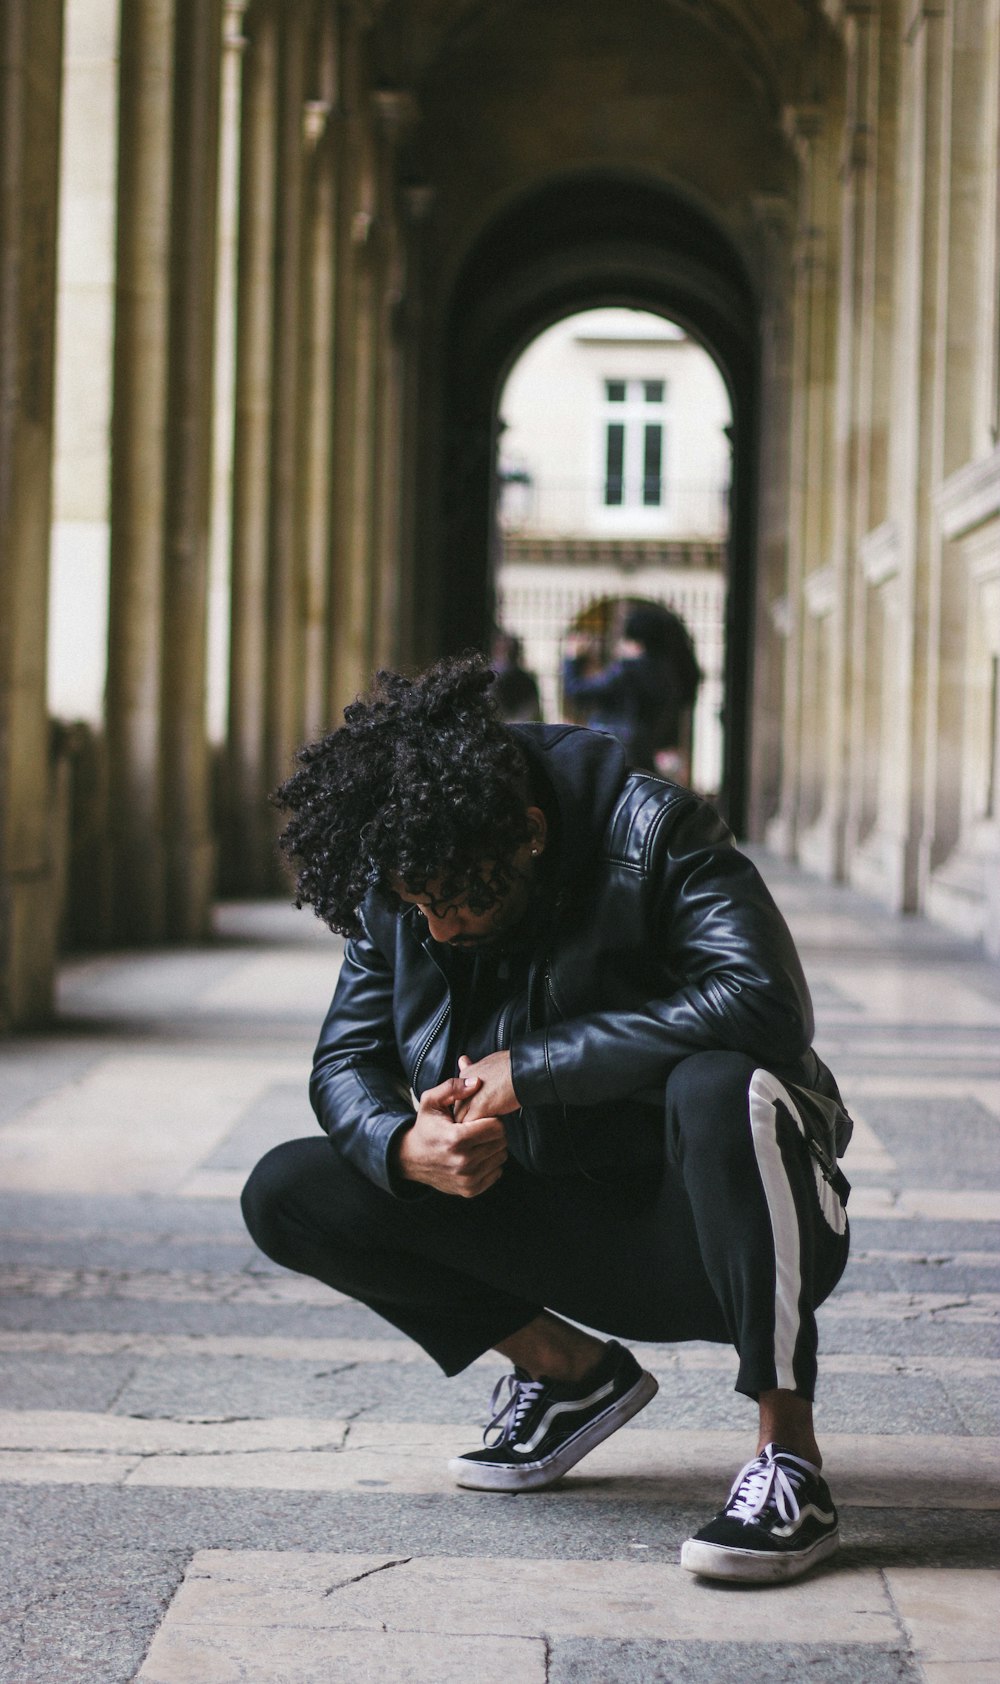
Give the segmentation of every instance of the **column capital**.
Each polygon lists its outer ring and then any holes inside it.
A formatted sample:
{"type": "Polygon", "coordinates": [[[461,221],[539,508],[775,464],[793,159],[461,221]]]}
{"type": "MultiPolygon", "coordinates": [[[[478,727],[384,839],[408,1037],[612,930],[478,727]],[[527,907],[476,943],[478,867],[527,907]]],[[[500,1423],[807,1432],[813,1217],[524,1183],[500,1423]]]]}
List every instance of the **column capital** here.
{"type": "Polygon", "coordinates": [[[829,251],[829,237],[826,229],[814,223],[807,223],[800,226],[796,233],[794,256],[796,269],[802,274],[822,274],[826,269],[829,251]]]}
{"type": "Polygon", "coordinates": [[[376,20],[380,7],[379,0],[340,0],[341,10],[350,20],[358,25],[363,29],[371,26],[376,20]]]}
{"type": "Polygon", "coordinates": [[[835,29],[841,32],[848,20],[854,18],[872,18],[878,15],[882,7],[882,0],[823,0],[822,9],[825,16],[835,29]]]}
{"type": "Polygon", "coordinates": [[[799,104],[789,104],[784,107],[782,113],[782,128],[786,136],[796,144],[809,143],[816,139],[823,131],[825,114],[824,108],[821,104],[804,102],[799,104]]]}
{"type": "Polygon", "coordinates": [[[402,195],[408,221],[413,225],[421,225],[427,220],[437,196],[437,190],[429,184],[419,183],[404,187],[402,195]]]}
{"type": "Polygon", "coordinates": [[[383,134],[388,138],[395,141],[405,136],[416,123],[419,113],[418,101],[409,89],[375,88],[370,95],[371,106],[383,134]]]}
{"type": "Polygon", "coordinates": [[[306,100],[303,109],[303,140],[307,153],[314,152],[327,133],[335,107],[331,101],[322,99],[306,100]]]}
{"type": "Polygon", "coordinates": [[[236,53],[242,53],[248,45],[247,37],[243,34],[243,25],[248,6],[249,0],[223,0],[222,37],[224,50],[236,53]]]}
{"type": "Polygon", "coordinates": [[[904,22],[903,37],[909,45],[923,26],[929,22],[941,20],[947,16],[949,9],[949,0],[911,0],[904,13],[904,22]]]}
{"type": "Polygon", "coordinates": [[[770,234],[777,235],[786,235],[792,232],[795,222],[795,206],[793,200],[786,195],[775,193],[754,193],[748,197],[754,221],[758,227],[770,234]]]}
{"type": "Polygon", "coordinates": [[[844,172],[848,177],[864,170],[872,161],[872,150],[875,131],[870,123],[859,122],[852,125],[846,130],[843,162],[844,172]]]}
{"type": "Polygon", "coordinates": [[[350,225],[350,236],[352,246],[360,251],[369,245],[373,237],[376,224],[376,219],[373,211],[367,208],[358,208],[352,213],[350,225]]]}

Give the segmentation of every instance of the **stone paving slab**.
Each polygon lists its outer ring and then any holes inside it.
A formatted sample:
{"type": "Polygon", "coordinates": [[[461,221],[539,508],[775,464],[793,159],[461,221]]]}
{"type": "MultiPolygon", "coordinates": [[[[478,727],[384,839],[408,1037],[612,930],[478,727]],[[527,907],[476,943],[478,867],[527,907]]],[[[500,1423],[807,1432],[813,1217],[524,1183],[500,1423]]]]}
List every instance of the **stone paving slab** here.
{"type": "Polygon", "coordinates": [[[905,1622],[918,1666],[976,1662],[984,1681],[1000,1663],[1000,1643],[991,1610],[1000,1591],[1000,1573],[980,1571],[905,1570],[824,1575],[750,1596],[731,1587],[705,1586],[676,1566],[531,1560],[522,1563],[479,1558],[369,1556],[275,1552],[206,1551],[196,1553],[138,1677],[148,1684],[213,1684],[226,1678],[250,1681],[323,1676],[366,1677],[365,1671],[341,1672],[340,1668],[392,1663],[380,1640],[397,1635],[413,1640],[409,1663],[413,1680],[454,1677],[476,1659],[468,1646],[486,1638],[535,1640],[544,1662],[562,1639],[614,1640],[722,1644],[719,1660],[725,1660],[733,1622],[744,1644],[768,1642],[779,1623],[784,1647],[800,1644],[799,1663],[804,1672],[823,1645],[853,1646],[856,1676],[864,1676],[863,1645],[886,1646],[905,1622]],[[378,1639],[370,1651],[361,1645],[362,1634],[378,1639]],[[427,1654],[426,1638],[438,1639],[427,1654]]]}
{"type": "Polygon", "coordinates": [[[274,1058],[244,1057],[189,1058],[179,1053],[142,1051],[108,1055],[73,1083],[23,1109],[3,1130],[2,1185],[8,1190],[49,1192],[70,1190],[78,1197],[105,1192],[110,1182],[118,1193],[167,1194],[183,1189],[184,1180],[203,1157],[221,1144],[250,1102],[279,1076],[301,1077],[301,1068],[293,1062],[282,1067],[274,1058]]]}
{"type": "Polygon", "coordinates": [[[305,1642],[295,1629],[256,1630],[240,1644],[229,1631],[220,1633],[210,1626],[168,1626],[157,1636],[152,1653],[137,1676],[145,1684],[316,1684],[317,1680],[358,1684],[466,1684],[483,1684],[548,1684],[547,1648],[545,1641],[479,1636],[451,1640],[445,1653],[438,1634],[314,1631],[305,1642]]]}
{"type": "MultiPolygon", "coordinates": [[[[280,1417],[210,1422],[131,1417],[60,1410],[0,1413],[0,1480],[62,1479],[77,1484],[95,1477],[131,1484],[323,1490],[383,1489],[412,1494],[450,1493],[454,1489],[445,1464],[457,1447],[454,1426],[280,1417]]],[[[945,1435],[893,1436],[825,1433],[827,1467],[841,1506],[1000,1509],[1000,1439],[945,1435]]],[[[643,1490],[673,1505],[690,1502],[718,1486],[752,1451],[748,1432],[702,1432],[636,1428],[617,1433],[567,1476],[564,1486],[593,1500],[643,1490]]]]}
{"type": "Polygon", "coordinates": [[[314,1305],[325,1308],[346,1302],[345,1296],[308,1277],[253,1270],[227,1271],[220,1268],[195,1271],[175,1270],[91,1268],[66,1269],[8,1264],[0,1268],[0,1290],[6,1297],[23,1296],[44,1299],[98,1300],[104,1302],[126,1299],[172,1303],[214,1303],[268,1306],[290,1304],[314,1305]]]}
{"type": "MultiPolygon", "coordinates": [[[[253,1414],[454,1423],[457,1438],[469,1435],[481,1419],[499,1362],[488,1353],[460,1376],[447,1381],[420,1348],[400,1338],[324,1339],[103,1332],[44,1332],[0,1332],[0,1408],[43,1409],[57,1396],[60,1408],[193,1419],[253,1414]]],[[[817,1420],[848,1431],[1000,1435],[1000,1359],[964,1359],[958,1370],[953,1358],[851,1353],[830,1356],[824,1363],[817,1420]]],[[[662,1387],[637,1426],[642,1430],[668,1422],[709,1429],[749,1426],[752,1406],[734,1390],[735,1358],[725,1346],[637,1346],[643,1364],[658,1376],[662,1387]]]]}
{"type": "Polygon", "coordinates": [[[924,1669],[933,1678],[932,1668],[964,1666],[970,1673],[974,1665],[980,1668],[979,1677],[1000,1677],[1000,1575],[994,1572],[972,1570],[955,1574],[920,1568],[896,1568],[885,1577],[897,1611],[911,1637],[924,1669]]]}
{"type": "MultiPolygon", "coordinates": [[[[9,1263],[0,1266],[0,1290],[6,1297],[29,1296],[44,1299],[102,1300],[135,1299],[177,1303],[303,1304],[324,1307],[345,1303],[345,1297],[309,1277],[247,1269],[229,1273],[218,1268],[198,1271],[141,1269],[69,1268],[9,1263]]],[[[820,1322],[833,1323],[844,1320],[916,1321],[925,1318],[942,1325],[1000,1324],[1000,1292],[867,1291],[842,1287],[819,1311],[820,1322]]]]}
{"type": "MultiPolygon", "coordinates": [[[[479,1501],[463,1492],[416,1496],[375,1487],[332,1492],[204,1487],[195,1494],[182,1487],[10,1483],[4,1486],[0,1515],[0,1543],[8,1553],[7,1578],[12,1578],[23,1562],[32,1561],[34,1584],[42,1584],[38,1566],[48,1560],[61,1562],[61,1584],[76,1566],[91,1576],[102,1549],[123,1548],[157,1557],[168,1553],[178,1564],[175,1587],[196,1548],[220,1548],[343,1551],[414,1556],[433,1554],[491,1556],[496,1558],[653,1561],[675,1566],[681,1544],[728,1488],[728,1481],[700,1490],[697,1499],[668,1506],[654,1490],[619,1488],[597,1504],[578,1486],[558,1487],[541,1498],[521,1501],[502,1494],[480,1494],[479,1501]]],[[[856,1568],[890,1569],[899,1566],[1000,1568],[1000,1510],[849,1508],[841,1513],[842,1546],[834,1573],[856,1568]]],[[[150,1610],[147,1617],[156,1625],[163,1611],[150,1610]]]]}
{"type": "MultiPolygon", "coordinates": [[[[246,1628],[389,1630],[472,1636],[495,1635],[610,1638],[709,1639],[719,1631],[720,1603],[731,1603],[733,1597],[703,1584],[678,1566],[615,1562],[503,1561],[472,1557],[371,1558],[232,1552],[197,1553],[171,1606],[171,1619],[180,1625],[230,1627],[245,1640],[246,1628]]],[[[785,1641],[884,1643],[897,1635],[895,1611],[881,1574],[851,1573],[849,1589],[840,1575],[817,1575],[806,1584],[782,1586],[780,1615],[785,1641]]],[[[744,1639],[763,1641],[774,1632],[774,1597],[740,1598],[739,1621],[744,1639]]]]}
{"type": "MultiPolygon", "coordinates": [[[[926,1684],[920,1665],[895,1649],[827,1644],[819,1648],[773,1641],[757,1646],[729,1640],[712,1643],[689,1641],[668,1643],[586,1640],[564,1640],[553,1646],[547,1684],[661,1684],[719,1684],[719,1680],[738,1680],[740,1684],[801,1684],[804,1679],[820,1684],[926,1684]]],[[[739,1630],[738,1617],[731,1622],[735,1632],[739,1630]]]]}
{"type": "MultiPolygon", "coordinates": [[[[464,1438],[487,1418],[488,1398],[502,1365],[480,1364],[450,1382],[428,1365],[407,1365],[405,1385],[393,1363],[307,1362],[293,1358],[264,1365],[241,1356],[213,1359],[204,1353],[184,1360],[133,1363],[112,1405],[116,1413],[197,1416],[252,1413],[339,1415],[383,1421],[453,1423],[464,1438]]],[[[880,1374],[824,1372],[817,1419],[844,1432],[964,1433],[969,1430],[945,1375],[897,1376],[883,1364],[880,1374]]],[[[661,1393],[644,1413],[643,1430],[668,1423],[697,1429],[751,1428],[754,1406],[734,1390],[731,1369],[661,1369],[661,1393]]],[[[17,1407],[44,1407],[50,1399],[40,1396],[34,1404],[25,1392],[17,1407]]],[[[981,1383],[985,1398],[998,1379],[991,1373],[981,1383]]],[[[8,1357],[10,1382],[14,1383],[21,1363],[8,1357]]],[[[108,1361],[120,1373],[121,1358],[108,1361]]]]}

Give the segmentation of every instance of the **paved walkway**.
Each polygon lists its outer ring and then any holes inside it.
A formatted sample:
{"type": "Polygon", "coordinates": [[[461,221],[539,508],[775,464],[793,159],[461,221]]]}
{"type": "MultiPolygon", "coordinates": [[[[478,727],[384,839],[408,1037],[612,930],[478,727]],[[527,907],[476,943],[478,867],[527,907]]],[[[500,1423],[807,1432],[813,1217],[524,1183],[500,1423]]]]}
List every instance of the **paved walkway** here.
{"type": "Polygon", "coordinates": [[[245,1173],[271,1142],[313,1129],[304,1089],[311,1047],[336,971],[339,947],[308,915],[269,905],[225,908],[212,949],[79,960],[65,969],[60,1032],[0,1046],[0,1267],[6,1288],[0,1324],[0,1545],[6,1591],[0,1635],[3,1684],[311,1684],[379,1679],[391,1684],[678,1684],[816,1679],[817,1684],[989,1684],[1000,1679],[1000,1412],[997,1335],[1000,1280],[1000,973],[939,930],[892,920],[854,896],[766,866],[800,942],[817,1005],[821,1046],[860,1122],[849,1156],[855,1253],[841,1288],[822,1313],[821,1431],[846,1543],[833,1568],[800,1585],[760,1591],[701,1585],[676,1566],[680,1542],[719,1502],[753,1438],[752,1409],[732,1391],[734,1356],[717,1346],[643,1347],[662,1384],[654,1404],[550,1493],[521,1499],[455,1491],[442,1468],[447,1454],[474,1444],[496,1366],[489,1358],[453,1382],[367,1311],[267,1264],[243,1234],[235,1199],[245,1173]]]}

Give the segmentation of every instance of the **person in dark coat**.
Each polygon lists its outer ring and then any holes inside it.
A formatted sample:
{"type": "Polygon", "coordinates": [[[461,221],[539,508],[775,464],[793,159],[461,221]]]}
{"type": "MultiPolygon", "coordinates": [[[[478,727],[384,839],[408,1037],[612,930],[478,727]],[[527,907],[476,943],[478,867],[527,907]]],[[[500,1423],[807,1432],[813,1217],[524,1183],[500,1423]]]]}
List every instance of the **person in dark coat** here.
{"type": "Polygon", "coordinates": [[[585,712],[587,725],[619,738],[632,766],[654,772],[658,752],[680,748],[685,712],[693,707],[701,675],[689,633],[680,618],[656,604],[637,603],[628,611],[615,661],[598,671],[587,670],[590,639],[578,636],[568,638],[563,669],[563,693],[566,700],[585,712]]]}
{"type": "Polygon", "coordinates": [[[541,721],[542,713],[538,683],[534,674],[523,665],[523,646],[520,638],[510,632],[498,631],[492,640],[490,664],[495,675],[493,700],[502,718],[510,723],[541,721]]]}

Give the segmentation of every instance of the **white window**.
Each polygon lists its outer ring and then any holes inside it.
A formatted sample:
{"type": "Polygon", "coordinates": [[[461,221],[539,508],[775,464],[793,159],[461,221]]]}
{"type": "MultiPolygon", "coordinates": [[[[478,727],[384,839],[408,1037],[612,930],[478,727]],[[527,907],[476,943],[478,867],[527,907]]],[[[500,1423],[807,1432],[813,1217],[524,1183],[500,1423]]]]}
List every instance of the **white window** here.
{"type": "Polygon", "coordinates": [[[603,383],[602,427],[603,431],[603,451],[601,503],[605,509],[658,510],[665,504],[667,384],[663,379],[607,379],[603,383]]]}

